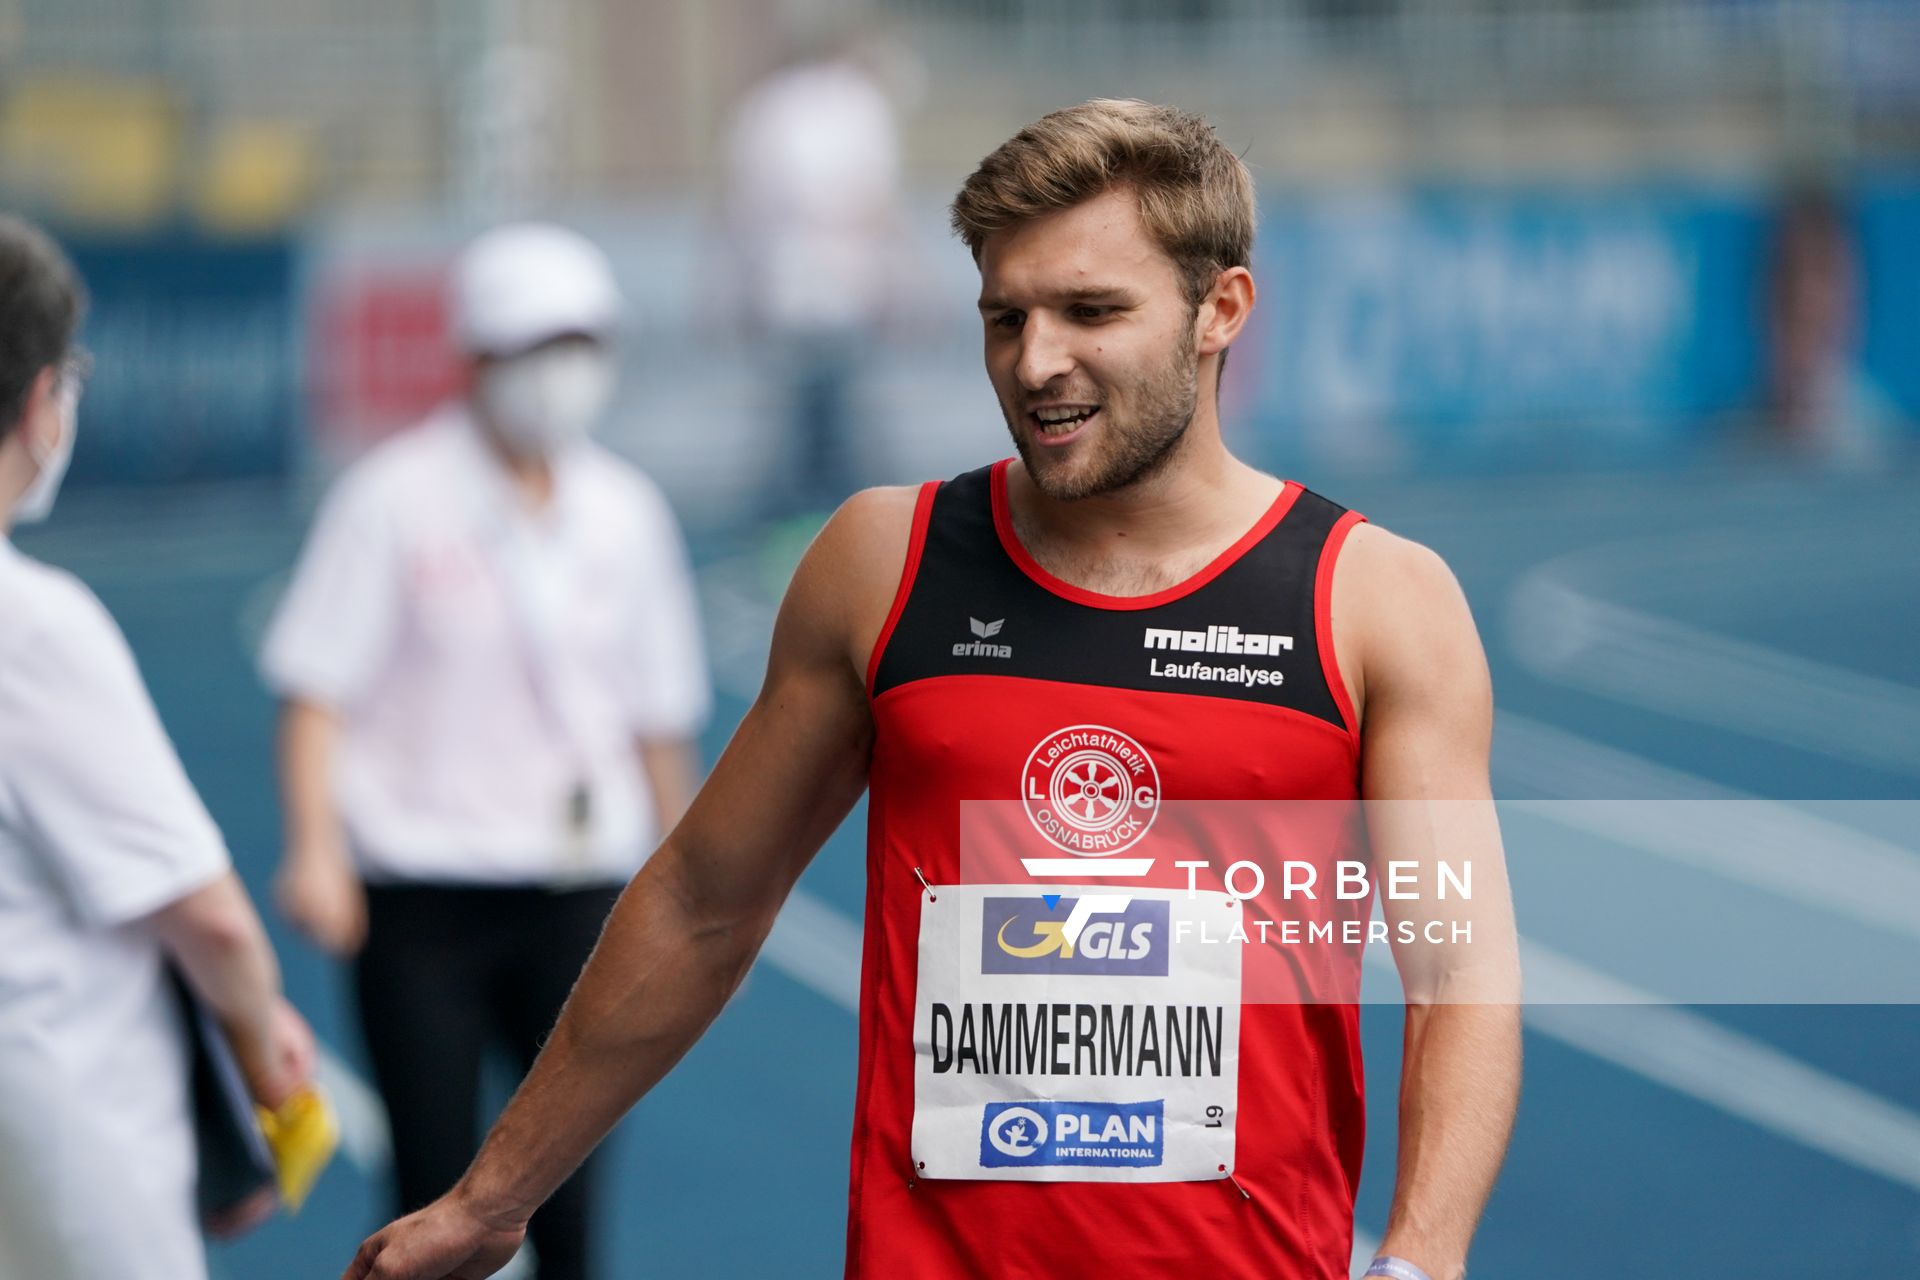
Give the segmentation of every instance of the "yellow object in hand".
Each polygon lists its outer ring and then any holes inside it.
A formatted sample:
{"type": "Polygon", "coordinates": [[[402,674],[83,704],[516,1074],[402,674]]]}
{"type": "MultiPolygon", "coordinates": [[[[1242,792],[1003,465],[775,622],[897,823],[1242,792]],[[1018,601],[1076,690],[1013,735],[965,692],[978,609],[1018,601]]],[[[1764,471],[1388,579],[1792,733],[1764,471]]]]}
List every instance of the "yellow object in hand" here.
{"type": "Polygon", "coordinates": [[[298,1210],[334,1154],[339,1138],[339,1125],[331,1106],[319,1091],[309,1084],[296,1091],[276,1112],[258,1107],[259,1122],[274,1162],[281,1199],[290,1213],[298,1210]]]}

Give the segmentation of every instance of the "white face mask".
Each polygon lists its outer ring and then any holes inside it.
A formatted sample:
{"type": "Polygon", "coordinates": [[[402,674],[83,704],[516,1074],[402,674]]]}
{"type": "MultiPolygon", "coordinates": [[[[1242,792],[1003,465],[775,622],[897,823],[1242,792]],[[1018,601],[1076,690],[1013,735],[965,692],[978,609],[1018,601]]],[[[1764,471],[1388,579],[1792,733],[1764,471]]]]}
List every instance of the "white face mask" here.
{"type": "Polygon", "coordinates": [[[71,460],[77,430],[78,382],[64,378],[56,393],[56,405],[61,433],[57,442],[44,456],[29,443],[28,448],[39,468],[38,473],[15,505],[13,515],[15,522],[24,524],[42,521],[50,514],[63,479],[71,460]]]}
{"type": "Polygon", "coordinates": [[[489,422],[500,432],[509,448],[523,455],[550,456],[585,437],[606,405],[612,389],[613,371],[608,355],[596,348],[570,344],[507,359],[489,367],[478,382],[477,394],[489,422]]]}

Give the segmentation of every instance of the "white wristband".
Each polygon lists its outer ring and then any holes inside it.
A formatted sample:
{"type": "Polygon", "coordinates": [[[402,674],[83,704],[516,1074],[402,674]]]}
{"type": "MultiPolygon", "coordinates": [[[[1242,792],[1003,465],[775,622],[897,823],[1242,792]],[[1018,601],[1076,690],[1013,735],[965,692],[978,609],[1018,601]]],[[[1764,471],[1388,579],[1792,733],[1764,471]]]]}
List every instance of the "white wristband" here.
{"type": "Polygon", "coordinates": [[[1383,1255],[1375,1258],[1365,1273],[1364,1277],[1385,1277],[1389,1280],[1433,1280],[1422,1268],[1400,1258],[1383,1255]]]}

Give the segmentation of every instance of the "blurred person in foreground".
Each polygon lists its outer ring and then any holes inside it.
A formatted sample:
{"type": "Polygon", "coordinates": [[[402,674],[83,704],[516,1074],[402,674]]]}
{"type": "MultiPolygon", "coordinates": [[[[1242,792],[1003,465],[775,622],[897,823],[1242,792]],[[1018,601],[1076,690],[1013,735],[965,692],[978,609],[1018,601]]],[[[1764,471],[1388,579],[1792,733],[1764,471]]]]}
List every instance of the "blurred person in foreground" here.
{"type": "MultiPolygon", "coordinates": [[[[1374,1276],[1457,1280],[1510,1133],[1520,1076],[1517,947],[1487,775],[1492,702],[1485,660],[1463,594],[1441,559],[1300,486],[1246,467],[1225,450],[1216,400],[1221,363],[1254,306],[1252,176],[1199,117],[1140,102],[1095,101],[1037,120],[985,159],[955,199],[952,220],[978,262],[985,363],[1018,456],[921,488],[866,490],[843,505],[806,553],[778,615],[764,688],[684,819],[623,896],[544,1053],[453,1192],[367,1240],[346,1273],[351,1280],[475,1280],[508,1259],[529,1215],[618,1118],[687,1052],[748,969],[798,875],[865,788],[871,789],[860,1039],[846,1273],[875,1280],[1085,1275],[1119,1257],[1128,1274],[1326,1280],[1347,1276],[1365,1119],[1356,999],[1263,1001],[1240,986],[1242,964],[1290,965],[1289,948],[1250,950],[1227,966],[1144,909],[1128,918],[1126,955],[1107,942],[1067,955],[1065,910],[1104,889],[1039,881],[1010,899],[967,879],[960,836],[966,801],[1054,800],[1006,823],[1025,848],[1100,853],[1123,819],[1136,840],[1163,800],[1327,802],[1344,815],[1363,799],[1372,843],[1408,860],[1427,897],[1380,896],[1387,923],[1426,923],[1437,855],[1473,858],[1472,947],[1393,943],[1407,999],[1395,1199],[1374,1276]],[[978,1009],[963,1048],[952,1026],[978,1009]]],[[[1177,893],[1184,880],[1164,845],[1157,871],[1064,859],[1066,876],[1147,875],[1104,887],[1177,893]]],[[[1358,992],[1360,949],[1333,948],[1298,962],[1339,969],[1340,990],[1358,992]]]]}
{"type": "Polygon", "coordinates": [[[784,401],[788,445],[770,482],[768,508],[781,516],[830,511],[855,487],[862,466],[855,454],[857,393],[880,333],[901,255],[900,144],[896,109],[878,65],[882,47],[846,40],[839,52],[797,60],[755,84],[734,108],[725,145],[726,221],[738,316],[784,401]]]}
{"type": "MultiPolygon", "coordinates": [[[[693,739],[709,704],[693,589],[680,534],[667,502],[648,478],[588,439],[615,377],[610,346],[621,303],[605,257],[580,235],[552,225],[498,227],[470,243],[454,267],[451,312],[468,363],[465,395],[355,463],[329,493],[267,638],[262,670],[284,702],[279,757],[288,844],[276,891],[287,917],[329,952],[356,956],[361,1024],[392,1123],[399,1210],[421,1207],[455,1183],[477,1148],[482,1060],[490,1046],[508,1049],[524,1071],[548,1032],[621,887],[683,810],[697,773],[693,739]]],[[[582,1170],[554,1197],[532,1229],[542,1280],[590,1276],[592,1170],[582,1170]]]]}
{"type": "MultiPolygon", "coordinates": [[[[92,593],[72,576],[29,559],[0,535],[0,1276],[22,1280],[192,1280],[208,1273],[195,1200],[197,1167],[190,1093],[190,1047],[166,964],[173,963],[223,1026],[255,1100],[275,1109],[311,1079],[316,1051],[309,1027],[282,997],[277,961],[218,832],[185,775],[118,628],[92,593]]],[[[85,295],[71,264],[50,237],[18,219],[0,216],[0,533],[48,515],[73,449],[86,356],[73,346],[85,295]]],[[[205,1226],[226,1235],[258,1225],[277,1202],[265,1191],[205,1226]]]]}

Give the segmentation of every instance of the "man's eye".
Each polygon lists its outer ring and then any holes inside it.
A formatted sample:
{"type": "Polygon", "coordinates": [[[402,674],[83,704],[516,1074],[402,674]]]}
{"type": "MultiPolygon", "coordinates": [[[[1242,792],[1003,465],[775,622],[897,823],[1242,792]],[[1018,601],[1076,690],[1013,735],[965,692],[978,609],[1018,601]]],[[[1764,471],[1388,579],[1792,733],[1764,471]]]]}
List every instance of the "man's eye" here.
{"type": "Polygon", "coordinates": [[[1024,313],[1016,311],[1007,311],[995,315],[990,322],[993,327],[1005,329],[1015,329],[1019,328],[1024,319],[1024,313]]]}
{"type": "Polygon", "coordinates": [[[1076,319],[1087,320],[1105,319],[1112,311],[1113,307],[1082,304],[1074,307],[1071,312],[1076,319]]]}

